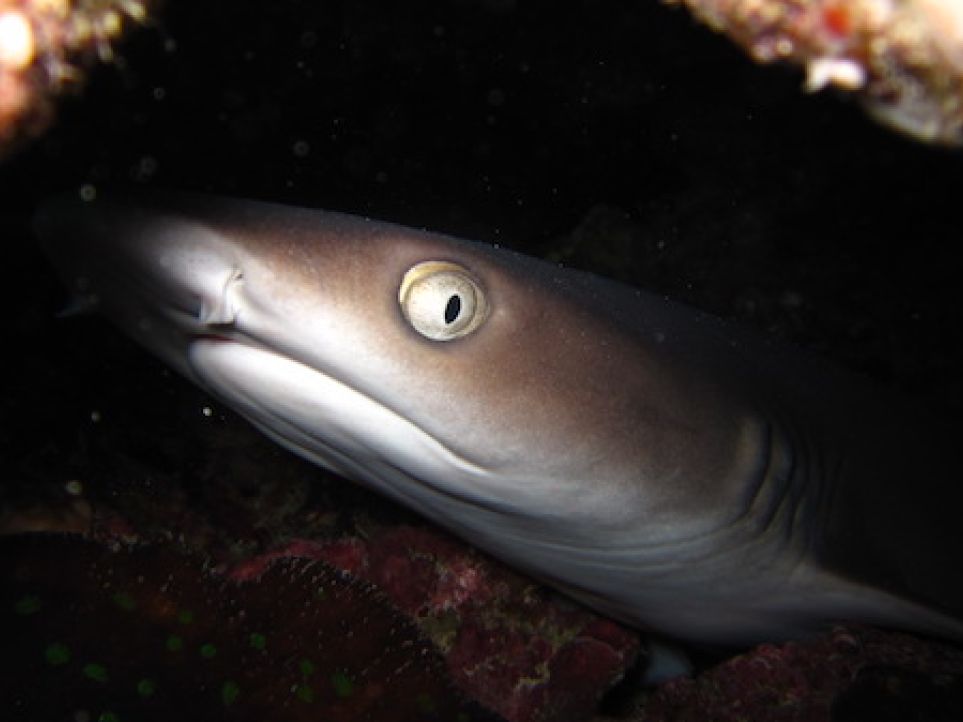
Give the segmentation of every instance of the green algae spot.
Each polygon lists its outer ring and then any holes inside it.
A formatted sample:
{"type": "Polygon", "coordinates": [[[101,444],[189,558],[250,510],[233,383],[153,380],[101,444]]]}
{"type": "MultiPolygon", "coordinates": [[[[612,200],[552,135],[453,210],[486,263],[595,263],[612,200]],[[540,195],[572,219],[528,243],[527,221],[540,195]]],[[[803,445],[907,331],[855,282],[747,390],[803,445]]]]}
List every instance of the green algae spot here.
{"type": "Polygon", "coordinates": [[[202,657],[206,659],[210,659],[216,656],[217,652],[217,648],[214,644],[210,643],[205,643],[200,647],[199,652],[202,657]]]}
{"type": "Polygon", "coordinates": [[[113,595],[112,600],[116,606],[125,611],[132,611],[137,607],[135,600],[130,595],[125,592],[118,592],[113,595]]]}
{"type": "Polygon", "coordinates": [[[443,650],[453,648],[464,625],[461,612],[452,609],[436,615],[432,615],[419,620],[419,625],[427,637],[432,640],[443,650]]]}
{"type": "Polygon", "coordinates": [[[312,675],[316,671],[316,667],[312,661],[308,659],[302,659],[299,666],[301,673],[304,678],[307,678],[312,675]]]}
{"type": "Polygon", "coordinates": [[[456,722],[471,722],[469,715],[463,712],[459,712],[456,717],[456,722]]]}
{"type": "Polygon", "coordinates": [[[14,606],[15,613],[22,616],[33,614],[40,610],[41,606],[40,598],[35,595],[25,595],[18,600],[14,606]]]}
{"type": "Polygon", "coordinates": [[[183,639],[179,636],[175,635],[171,635],[166,638],[165,645],[168,651],[176,652],[182,650],[184,645],[183,639]]]}
{"type": "Polygon", "coordinates": [[[59,643],[52,643],[46,647],[44,654],[46,662],[52,666],[59,666],[68,662],[71,656],[69,649],[63,644],[59,643]]]}
{"type": "Polygon", "coordinates": [[[177,621],[183,625],[188,625],[192,624],[194,620],[194,615],[192,611],[186,610],[182,610],[177,613],[177,621]]]}
{"type": "Polygon", "coordinates": [[[108,678],[107,669],[102,665],[94,663],[88,663],[81,669],[85,677],[97,682],[106,682],[108,678]]]}
{"type": "Polygon", "coordinates": [[[416,703],[420,712],[428,714],[434,712],[436,708],[435,700],[429,694],[421,693],[416,699],[416,703]]]}
{"type": "Polygon", "coordinates": [[[263,634],[257,633],[251,633],[249,637],[249,643],[251,647],[257,650],[261,650],[265,649],[266,645],[266,638],[263,634]]]}
{"type": "Polygon", "coordinates": [[[113,712],[109,711],[104,711],[97,717],[97,722],[120,722],[120,716],[113,712]]]}
{"type": "Polygon", "coordinates": [[[305,684],[298,684],[295,689],[295,696],[301,701],[307,703],[312,703],[314,700],[314,692],[312,688],[305,684]]]}
{"type": "Polygon", "coordinates": [[[230,706],[236,701],[239,695],[240,691],[239,685],[234,680],[228,680],[222,685],[221,692],[222,703],[226,706],[230,706]]]}
{"type": "Polygon", "coordinates": [[[343,699],[352,695],[354,691],[354,683],[346,673],[342,672],[336,672],[331,677],[331,682],[336,696],[343,699]]]}
{"type": "Polygon", "coordinates": [[[142,697],[151,697],[156,691],[156,682],[149,678],[144,678],[139,681],[137,685],[137,692],[142,697]]]}

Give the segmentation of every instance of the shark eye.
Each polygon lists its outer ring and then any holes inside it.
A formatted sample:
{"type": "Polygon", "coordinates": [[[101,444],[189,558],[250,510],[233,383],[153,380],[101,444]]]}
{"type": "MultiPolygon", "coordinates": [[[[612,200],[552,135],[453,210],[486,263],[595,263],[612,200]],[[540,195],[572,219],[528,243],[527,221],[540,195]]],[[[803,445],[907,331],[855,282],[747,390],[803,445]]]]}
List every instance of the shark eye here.
{"type": "Polygon", "coordinates": [[[438,261],[428,261],[417,264],[408,270],[404,276],[399,291],[399,301],[403,315],[410,325],[421,335],[431,340],[448,341],[467,335],[480,326],[487,316],[488,308],[484,292],[479,282],[463,267],[454,263],[438,261]]]}

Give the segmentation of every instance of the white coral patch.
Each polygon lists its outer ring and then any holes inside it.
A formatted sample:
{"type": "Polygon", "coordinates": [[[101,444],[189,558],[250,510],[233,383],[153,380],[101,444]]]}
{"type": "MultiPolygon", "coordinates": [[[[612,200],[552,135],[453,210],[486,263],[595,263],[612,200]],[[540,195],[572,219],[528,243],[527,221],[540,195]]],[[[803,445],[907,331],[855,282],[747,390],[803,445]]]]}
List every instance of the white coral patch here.
{"type": "Polygon", "coordinates": [[[17,70],[25,67],[32,62],[35,51],[34,35],[30,23],[22,13],[12,10],[0,14],[0,66],[17,70]]]}
{"type": "Polygon", "coordinates": [[[828,85],[834,85],[846,90],[856,90],[862,87],[866,80],[866,72],[862,65],[852,59],[835,57],[822,57],[810,61],[806,68],[807,75],[805,83],[806,90],[810,92],[817,91],[828,85]]]}

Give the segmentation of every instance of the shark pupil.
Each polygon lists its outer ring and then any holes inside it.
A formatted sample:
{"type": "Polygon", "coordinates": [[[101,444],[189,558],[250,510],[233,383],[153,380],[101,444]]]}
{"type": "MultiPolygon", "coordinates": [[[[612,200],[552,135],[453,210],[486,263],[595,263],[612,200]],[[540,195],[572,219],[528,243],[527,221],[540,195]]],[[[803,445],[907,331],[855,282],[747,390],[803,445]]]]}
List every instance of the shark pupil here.
{"type": "Polygon", "coordinates": [[[460,313],[462,304],[460,296],[454,293],[449,299],[445,308],[444,317],[446,324],[451,324],[457,319],[460,313]]]}

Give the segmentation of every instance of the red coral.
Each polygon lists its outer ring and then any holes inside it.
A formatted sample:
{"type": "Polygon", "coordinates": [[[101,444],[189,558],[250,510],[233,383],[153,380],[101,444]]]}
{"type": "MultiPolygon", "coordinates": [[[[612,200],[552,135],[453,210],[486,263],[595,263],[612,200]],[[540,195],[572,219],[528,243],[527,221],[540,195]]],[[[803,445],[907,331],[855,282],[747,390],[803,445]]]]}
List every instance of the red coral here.
{"type": "Polygon", "coordinates": [[[120,548],[117,552],[75,536],[32,535],[0,538],[0,679],[0,710],[21,719],[200,719],[297,721],[322,719],[406,722],[495,719],[492,715],[461,699],[448,682],[440,658],[418,633],[368,586],[348,579],[318,561],[277,557],[263,565],[259,574],[242,583],[211,574],[198,560],[162,547],[120,548]]]}
{"type": "Polygon", "coordinates": [[[652,693],[643,705],[646,720],[653,722],[686,719],[711,719],[724,722],[762,719],[791,722],[829,722],[834,719],[859,720],[898,719],[957,720],[963,705],[963,651],[943,643],[920,639],[905,634],[862,627],[840,627],[817,639],[779,645],[765,644],[725,662],[694,679],[682,678],[668,682],[652,693]]]}
{"type": "Polygon", "coordinates": [[[555,597],[452,537],[426,527],[399,525],[367,529],[364,538],[352,536],[324,542],[297,540],[234,566],[228,574],[235,579],[254,578],[278,558],[293,555],[325,560],[374,584],[444,652],[446,665],[453,680],[466,695],[497,711],[511,722],[587,720],[601,696],[634,660],[639,645],[636,634],[570,603],[558,604],[555,597]]]}

